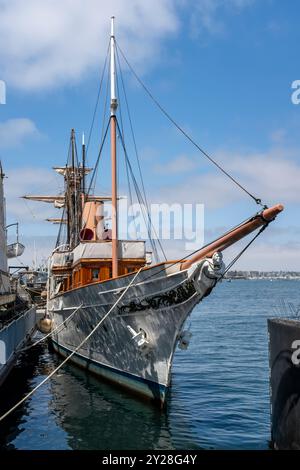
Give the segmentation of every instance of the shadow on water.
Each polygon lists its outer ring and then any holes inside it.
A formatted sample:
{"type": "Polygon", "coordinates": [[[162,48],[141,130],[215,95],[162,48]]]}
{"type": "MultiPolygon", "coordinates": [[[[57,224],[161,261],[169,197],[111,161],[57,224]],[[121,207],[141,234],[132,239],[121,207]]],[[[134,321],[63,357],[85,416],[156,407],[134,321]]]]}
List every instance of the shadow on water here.
{"type": "MultiPolygon", "coordinates": [[[[47,357],[42,354],[44,349],[41,345],[36,348],[20,355],[18,360],[15,366],[4,383],[0,388],[0,414],[2,415],[12,407],[19,401],[32,389],[32,385],[34,381],[34,377],[41,375],[43,370],[45,372],[47,365],[47,357]]],[[[30,401],[26,401],[4,420],[0,424],[0,450],[15,448],[12,443],[23,430],[23,426],[26,421],[27,417],[30,413],[30,401]]]]}
{"type": "MultiPolygon", "coordinates": [[[[104,449],[108,450],[121,449],[174,449],[174,444],[170,428],[168,408],[163,412],[151,403],[142,401],[122,390],[103,382],[72,365],[68,365],[63,368],[47,383],[0,424],[0,449],[104,449]]],[[[22,354],[16,366],[0,391],[0,413],[3,414],[46,377],[61,360],[55,353],[50,352],[46,346],[39,346],[22,354]]]]}
{"type": "Polygon", "coordinates": [[[67,440],[70,448],[75,449],[152,449],[156,448],[165,449],[173,449],[167,414],[162,412],[151,404],[143,402],[123,391],[101,381],[72,366],[68,366],[62,373],[54,378],[51,383],[51,400],[48,407],[55,413],[57,424],[64,429],[68,436],[67,440]]]}

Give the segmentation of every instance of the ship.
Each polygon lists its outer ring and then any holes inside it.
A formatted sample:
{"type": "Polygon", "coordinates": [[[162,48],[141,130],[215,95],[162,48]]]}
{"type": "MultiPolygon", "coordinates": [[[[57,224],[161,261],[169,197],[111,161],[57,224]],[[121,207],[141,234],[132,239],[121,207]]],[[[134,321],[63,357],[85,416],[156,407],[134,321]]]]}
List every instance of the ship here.
{"type": "Polygon", "coordinates": [[[1,280],[0,285],[0,386],[2,385],[15,363],[19,355],[26,343],[30,340],[36,329],[36,315],[35,308],[26,292],[20,286],[17,278],[13,279],[10,275],[8,264],[8,259],[13,259],[23,254],[25,247],[19,242],[18,223],[6,225],[4,189],[4,181],[5,175],[0,162],[0,276],[1,280]],[[7,245],[7,229],[12,226],[16,226],[16,242],[7,245]]]}
{"type": "Polygon", "coordinates": [[[57,195],[26,195],[25,199],[51,203],[63,212],[61,218],[51,220],[60,226],[56,246],[49,258],[49,274],[47,290],[47,315],[51,318],[53,330],[51,341],[56,352],[89,372],[163,406],[171,383],[171,372],[173,356],[177,345],[182,349],[187,348],[191,333],[185,326],[187,319],[197,304],[209,295],[218,282],[223,278],[226,270],[221,253],[227,248],[253,232],[260,234],[283,209],[281,203],[269,208],[265,206],[245,221],[188,256],[179,253],[176,260],[156,260],[149,259],[145,240],[120,239],[118,230],[119,215],[119,200],[117,147],[122,147],[127,158],[118,112],[118,101],[116,79],[116,54],[117,44],[114,31],[114,21],[112,17],[109,54],[110,112],[105,132],[100,147],[99,156],[110,131],[111,194],[104,196],[94,194],[92,181],[98,169],[99,155],[93,169],[86,165],[86,146],[83,138],[81,162],[78,155],[74,128],[71,132],[67,164],[53,168],[64,180],[64,193],[57,195]],[[111,225],[107,226],[104,215],[104,207],[107,203],[111,205],[111,225]],[[91,182],[87,186],[88,176],[91,182]]]}
{"type": "Polygon", "coordinates": [[[23,288],[29,295],[33,303],[40,308],[45,306],[46,300],[46,289],[48,274],[47,266],[43,264],[39,266],[30,268],[26,267],[25,269],[19,271],[18,275],[20,283],[23,288]]]}

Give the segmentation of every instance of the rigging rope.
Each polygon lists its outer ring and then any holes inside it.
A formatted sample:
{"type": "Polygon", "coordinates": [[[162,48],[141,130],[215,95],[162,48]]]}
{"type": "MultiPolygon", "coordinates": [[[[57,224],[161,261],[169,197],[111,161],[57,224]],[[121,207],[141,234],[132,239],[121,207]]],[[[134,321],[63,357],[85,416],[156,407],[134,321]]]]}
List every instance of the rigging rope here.
{"type": "Polygon", "coordinates": [[[149,239],[151,243],[153,249],[156,255],[158,259],[158,255],[154,240],[151,236],[151,229],[152,229],[157,239],[160,248],[166,261],[167,258],[161,243],[159,239],[154,226],[152,222],[151,217],[148,211],[148,209],[141,193],[140,192],[137,181],[136,181],[126,149],[123,137],[119,126],[118,119],[117,122],[117,127],[119,132],[122,145],[124,152],[125,157],[128,163],[129,168],[130,172],[135,188],[138,200],[142,210],[145,205],[148,219],[148,224],[145,219],[143,209],[142,212],[147,228],[149,239]],[[144,204],[141,204],[141,200],[142,202],[144,204]]]}
{"type": "MultiPolygon", "coordinates": [[[[214,240],[210,242],[209,242],[198,249],[188,254],[184,257],[180,259],[175,261],[172,263],[165,266],[160,270],[143,279],[143,281],[145,281],[155,276],[161,272],[165,271],[168,268],[175,266],[176,264],[180,264],[191,256],[192,256],[201,250],[216,242],[234,230],[240,227],[253,220],[257,217],[261,217],[261,212],[258,212],[253,216],[245,220],[231,229],[226,232],[222,235],[214,240]]],[[[268,222],[263,228],[269,225],[270,222],[268,222]]]]}
{"type": "Polygon", "coordinates": [[[141,181],[144,198],[146,205],[148,213],[150,212],[149,210],[149,206],[147,198],[146,193],[141,167],[140,160],[137,148],[136,140],[133,128],[132,120],[128,102],[127,95],[124,82],[122,70],[120,63],[118,52],[117,48],[116,51],[117,62],[120,72],[122,87],[125,100],[128,117],[131,131],[132,138],[134,146],[137,163],[139,172],[140,179],[141,181]]]}
{"type": "Polygon", "coordinates": [[[113,305],[87,336],[80,343],[71,353],[66,359],[62,361],[62,363],[58,366],[43,380],[32,390],[27,394],[18,402],[11,408],[0,417],[0,422],[3,420],[31,396],[43,385],[59,370],[67,363],[86,342],[95,332],[101,325],[109,315],[114,309],[124,296],[135,280],[140,272],[142,268],[140,268],[135,275],[124,291],[122,292],[120,296],[113,305]]]}
{"type": "Polygon", "coordinates": [[[122,56],[128,67],[138,82],[142,87],[151,99],[164,115],[194,146],[213,164],[235,184],[250,197],[259,205],[265,207],[260,198],[256,197],[241,184],[231,175],[215,160],[202,148],[195,141],[170,115],[157,100],[146,86],[139,77],[133,68],[130,64],[117,42],[117,48],[120,52],[122,56]]]}
{"type": "Polygon", "coordinates": [[[94,178],[95,178],[96,173],[99,163],[103,148],[106,138],[110,124],[110,119],[109,119],[104,136],[101,143],[97,159],[93,172],[89,187],[87,193],[88,196],[90,193],[94,178]]]}
{"type": "MultiPolygon", "coordinates": [[[[108,101],[109,87],[109,73],[110,73],[109,69],[109,65],[108,64],[107,71],[107,79],[106,92],[103,110],[102,126],[101,135],[101,141],[99,142],[105,141],[104,135],[106,118],[106,111],[108,107],[107,105],[108,101]]],[[[94,180],[94,184],[92,189],[92,193],[96,192],[95,191],[99,167],[96,167],[98,168],[94,171],[93,175],[95,175],[94,180]]],[[[110,123],[110,117],[109,119],[108,117],[109,121],[110,123]]],[[[90,215],[90,211],[89,209],[89,213],[90,215]]]]}
{"type": "MultiPolygon", "coordinates": [[[[222,280],[226,274],[231,268],[251,245],[258,237],[267,227],[271,221],[270,221],[265,224],[241,251],[236,256],[229,264],[220,278],[217,279],[216,284],[222,280]]],[[[158,275],[160,272],[164,271],[168,268],[180,263],[186,259],[199,251],[200,249],[197,250],[189,254],[180,260],[178,260],[175,262],[167,266],[147,277],[143,278],[142,282],[145,282],[151,278],[158,275]]],[[[210,245],[212,243],[214,243],[214,241],[202,246],[201,249],[206,247],[210,245]]],[[[245,221],[234,228],[241,226],[247,222],[248,221],[245,221]]],[[[250,217],[249,221],[254,220],[255,216],[251,218],[250,217]]],[[[227,233],[235,229],[231,229],[230,231],[226,232],[227,233]]],[[[259,212],[256,216],[260,216],[259,212]]],[[[135,283],[134,287],[138,285],[136,284],[135,283]]],[[[217,241],[218,239],[214,240],[217,241]]]]}
{"type": "Polygon", "coordinates": [[[218,282],[225,277],[226,274],[238,260],[243,254],[258,237],[262,232],[266,229],[270,222],[268,222],[263,226],[262,226],[258,233],[252,238],[249,242],[241,251],[229,264],[225,270],[223,274],[217,281],[218,282]]]}
{"type": "Polygon", "coordinates": [[[95,106],[93,114],[92,120],[88,137],[88,141],[87,145],[86,154],[87,155],[89,148],[91,138],[94,126],[95,120],[96,115],[99,103],[101,93],[105,70],[107,65],[107,61],[109,53],[110,47],[110,41],[108,45],[105,61],[104,64],[102,71],[99,87],[95,106]]]}
{"type": "MultiPolygon", "coordinates": [[[[119,100],[119,110],[121,125],[121,130],[117,120],[117,124],[119,133],[119,137],[121,140],[123,151],[124,151],[127,180],[129,189],[130,200],[131,206],[133,202],[131,191],[131,187],[130,180],[129,176],[131,176],[136,194],[137,199],[140,206],[144,221],[147,228],[148,235],[152,250],[155,258],[158,263],[159,259],[158,253],[155,242],[151,236],[151,219],[143,183],[143,179],[141,177],[144,194],[144,200],[142,199],[140,190],[131,165],[126,148],[123,122],[122,113],[121,100],[119,100]],[[142,203],[146,206],[146,218],[143,210],[142,203]]],[[[118,75],[117,76],[117,87],[118,95],[120,98],[118,75]]],[[[136,236],[137,238],[137,230],[136,225],[135,218],[134,216],[134,221],[136,236]]],[[[124,84],[123,86],[123,94],[124,92],[124,84]]],[[[127,107],[127,114],[128,112],[128,105],[127,107]]]]}
{"type": "MultiPolygon", "coordinates": [[[[93,191],[92,192],[94,192],[95,188],[97,175],[98,169],[99,164],[105,142],[109,127],[110,123],[110,118],[109,120],[106,129],[105,133],[102,140],[99,151],[95,166],[93,171],[92,176],[87,192],[87,196],[89,196],[91,192],[91,190],[94,181],[93,191]]],[[[91,205],[90,205],[86,219],[86,222],[83,224],[82,229],[85,228],[87,222],[89,218],[91,211],[91,205]]]]}
{"type": "Polygon", "coordinates": [[[56,248],[61,245],[66,241],[67,237],[66,229],[64,234],[62,234],[63,230],[66,228],[64,223],[66,212],[66,201],[63,208],[58,234],[57,236],[55,248],[56,248]],[[64,241],[63,239],[64,237],[64,241]]]}
{"type": "MultiPolygon", "coordinates": [[[[129,195],[130,208],[131,207],[132,209],[133,205],[133,201],[131,184],[130,179],[128,164],[126,157],[125,160],[125,166],[127,183],[129,195]]],[[[122,112],[121,100],[119,98],[119,110],[121,125],[122,133],[125,141],[124,133],[124,130],[122,112]]],[[[118,74],[116,74],[117,94],[120,97],[118,74]]],[[[132,213],[135,231],[135,238],[137,238],[137,230],[135,218],[132,213]]]]}

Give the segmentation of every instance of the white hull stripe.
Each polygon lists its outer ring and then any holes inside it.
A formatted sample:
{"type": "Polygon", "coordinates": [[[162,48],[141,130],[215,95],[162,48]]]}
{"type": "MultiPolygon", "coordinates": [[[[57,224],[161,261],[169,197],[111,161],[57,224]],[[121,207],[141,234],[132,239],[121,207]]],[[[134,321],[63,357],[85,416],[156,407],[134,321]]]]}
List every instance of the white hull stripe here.
{"type": "MultiPolygon", "coordinates": [[[[85,368],[99,376],[106,378],[110,381],[132,390],[135,392],[145,396],[156,401],[164,402],[166,393],[169,387],[134,375],[127,372],[116,369],[89,358],[77,352],[70,360],[85,368]]],[[[57,352],[66,357],[73,351],[63,346],[52,339],[53,346],[57,352]]]]}

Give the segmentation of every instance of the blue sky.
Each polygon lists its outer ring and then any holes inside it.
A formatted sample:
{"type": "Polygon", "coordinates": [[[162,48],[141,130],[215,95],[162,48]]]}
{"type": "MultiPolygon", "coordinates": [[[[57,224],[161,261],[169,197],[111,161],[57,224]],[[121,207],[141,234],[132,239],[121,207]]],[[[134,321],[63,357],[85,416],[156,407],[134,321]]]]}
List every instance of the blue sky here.
{"type": "MultiPolygon", "coordinates": [[[[108,42],[110,15],[115,14],[117,39],[126,56],[158,100],[195,140],[256,195],[269,204],[280,202],[287,208],[239,263],[239,267],[255,269],[300,269],[299,238],[300,231],[299,204],[300,155],[299,150],[300,107],[291,102],[291,83],[300,77],[298,48],[300,32],[298,22],[300,7],[297,1],[283,2],[279,0],[168,0],[113,2],[73,0],[27,0],[0,0],[0,78],[7,83],[7,103],[0,106],[0,154],[7,175],[6,186],[8,223],[19,220],[24,238],[29,246],[23,262],[31,262],[32,240],[36,240],[39,256],[47,254],[58,227],[44,223],[45,217],[56,214],[54,209],[33,203],[25,203],[18,197],[26,193],[55,193],[61,186],[61,179],[49,170],[53,165],[63,165],[66,159],[70,129],[75,127],[79,146],[81,132],[89,132],[99,81],[99,71],[103,64],[108,42]]],[[[155,108],[124,66],[124,76],[149,200],[153,202],[205,203],[206,241],[258,210],[255,204],[205,160],[166,120],[155,108]]],[[[100,171],[99,190],[109,192],[108,156],[106,151],[100,171]]],[[[92,165],[102,132],[99,112],[89,158],[92,165]]],[[[176,242],[169,242],[166,247],[171,258],[182,255],[182,247],[176,242]]],[[[121,178],[122,191],[125,180],[121,178]]]]}

